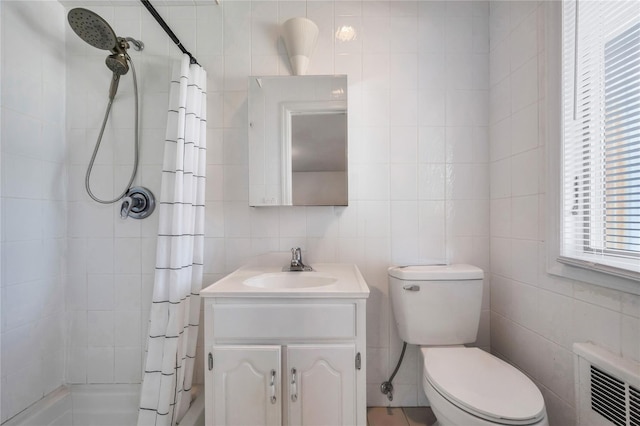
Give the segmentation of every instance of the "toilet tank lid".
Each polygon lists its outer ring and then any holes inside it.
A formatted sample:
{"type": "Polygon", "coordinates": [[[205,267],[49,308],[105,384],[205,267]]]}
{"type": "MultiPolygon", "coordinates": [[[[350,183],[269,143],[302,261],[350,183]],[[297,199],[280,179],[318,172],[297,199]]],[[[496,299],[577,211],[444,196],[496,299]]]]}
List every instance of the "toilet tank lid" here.
{"type": "Polygon", "coordinates": [[[472,280],[483,279],[483,270],[475,266],[466,264],[452,264],[450,265],[421,265],[397,266],[388,268],[388,274],[393,277],[403,280],[416,281],[441,281],[464,280],[472,280]]]}

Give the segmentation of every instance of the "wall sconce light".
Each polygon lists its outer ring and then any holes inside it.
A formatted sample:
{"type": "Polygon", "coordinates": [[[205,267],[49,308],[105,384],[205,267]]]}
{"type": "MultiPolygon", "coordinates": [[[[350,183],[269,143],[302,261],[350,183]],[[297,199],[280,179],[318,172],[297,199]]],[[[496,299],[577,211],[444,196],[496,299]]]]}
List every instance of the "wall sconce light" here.
{"type": "Polygon", "coordinates": [[[294,75],[305,75],[308,68],[310,57],[316,45],[319,30],[316,24],[312,21],[303,17],[296,17],[290,19],[283,23],[282,28],[282,35],[294,75]]]}

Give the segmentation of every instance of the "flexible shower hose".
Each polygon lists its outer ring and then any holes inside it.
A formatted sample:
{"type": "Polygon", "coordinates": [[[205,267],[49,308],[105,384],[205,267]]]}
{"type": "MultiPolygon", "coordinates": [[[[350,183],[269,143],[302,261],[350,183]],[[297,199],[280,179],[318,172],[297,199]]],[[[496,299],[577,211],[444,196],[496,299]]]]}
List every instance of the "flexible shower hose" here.
{"type": "Polygon", "coordinates": [[[103,121],[85,177],[85,187],[88,194],[94,201],[104,204],[111,204],[117,202],[126,196],[135,178],[137,172],[139,157],[139,132],[138,125],[139,119],[138,98],[137,79],[134,65],[129,55],[125,55],[130,64],[133,76],[133,81],[135,104],[134,145],[134,163],[132,173],[128,183],[122,193],[112,200],[103,200],[94,195],[90,186],[90,178],[94,163],[97,156],[104,132],[110,113],[113,102],[113,98],[109,99],[103,121]]]}

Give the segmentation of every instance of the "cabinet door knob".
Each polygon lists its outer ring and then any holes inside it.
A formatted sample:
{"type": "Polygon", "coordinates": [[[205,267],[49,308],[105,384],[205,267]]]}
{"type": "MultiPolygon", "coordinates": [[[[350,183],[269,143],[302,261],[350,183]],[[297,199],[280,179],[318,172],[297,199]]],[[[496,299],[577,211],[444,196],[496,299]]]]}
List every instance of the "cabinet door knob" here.
{"type": "Polygon", "coordinates": [[[273,368],[271,371],[271,384],[270,382],[271,395],[270,400],[272,404],[276,404],[276,387],[275,382],[276,372],[273,368]]]}
{"type": "Polygon", "coordinates": [[[291,385],[291,398],[292,402],[296,402],[298,397],[297,393],[296,372],[296,368],[292,368],[291,371],[292,376],[291,385]]]}

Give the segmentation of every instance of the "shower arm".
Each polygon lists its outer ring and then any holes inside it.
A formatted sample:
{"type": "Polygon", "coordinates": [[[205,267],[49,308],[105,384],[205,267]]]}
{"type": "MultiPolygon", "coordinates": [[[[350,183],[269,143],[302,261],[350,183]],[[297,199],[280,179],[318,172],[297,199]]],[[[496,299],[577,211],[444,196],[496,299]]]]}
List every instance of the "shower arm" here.
{"type": "Polygon", "coordinates": [[[177,36],[173,32],[168,25],[151,4],[149,0],[140,0],[141,2],[162,28],[183,53],[188,55],[190,59],[190,63],[199,65],[196,59],[181,43],[177,36]]]}
{"type": "Polygon", "coordinates": [[[129,37],[125,37],[124,39],[132,44],[135,51],[142,51],[144,48],[144,44],[142,41],[134,39],[135,38],[129,37]]]}

